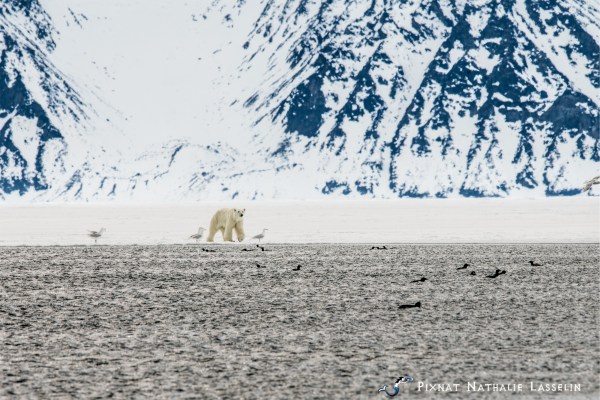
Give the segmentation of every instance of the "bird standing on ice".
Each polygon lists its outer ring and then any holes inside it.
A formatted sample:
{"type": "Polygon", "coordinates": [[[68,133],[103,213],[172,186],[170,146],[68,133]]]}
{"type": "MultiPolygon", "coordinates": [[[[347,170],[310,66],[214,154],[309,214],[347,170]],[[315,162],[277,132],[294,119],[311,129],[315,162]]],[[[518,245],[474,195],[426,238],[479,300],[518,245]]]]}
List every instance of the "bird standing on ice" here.
{"type": "Polygon", "coordinates": [[[205,230],[205,228],[201,227],[199,227],[197,233],[190,236],[190,238],[195,239],[197,243],[202,237],[205,230]]]}
{"type": "Polygon", "coordinates": [[[252,239],[258,239],[259,243],[265,236],[265,232],[269,229],[265,228],[264,228],[261,234],[255,235],[257,236],[252,237],[252,239]]]}
{"type": "Polygon", "coordinates": [[[95,240],[95,244],[97,244],[97,239],[101,237],[104,232],[106,231],[105,228],[102,228],[98,231],[89,230],[88,236],[89,236],[95,240]]]}

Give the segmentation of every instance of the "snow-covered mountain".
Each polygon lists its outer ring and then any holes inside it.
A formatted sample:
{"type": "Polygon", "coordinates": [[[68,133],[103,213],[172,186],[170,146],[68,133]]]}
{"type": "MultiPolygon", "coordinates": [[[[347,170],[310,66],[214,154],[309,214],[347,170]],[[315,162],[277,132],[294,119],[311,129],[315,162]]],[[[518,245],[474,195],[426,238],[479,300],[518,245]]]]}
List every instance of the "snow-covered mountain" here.
{"type": "Polygon", "coordinates": [[[26,1],[2,0],[0,4],[0,199],[29,198],[47,200],[57,199],[68,193],[74,176],[87,169],[92,169],[103,175],[110,167],[102,158],[111,153],[113,160],[120,159],[119,149],[115,149],[113,138],[119,136],[119,128],[110,123],[109,114],[118,115],[86,89],[67,76],[53,61],[51,55],[56,49],[57,32],[49,15],[37,0],[26,1]]]}
{"type": "Polygon", "coordinates": [[[16,192],[23,194],[30,190],[41,191],[48,189],[48,176],[60,172],[61,166],[61,155],[66,148],[65,138],[57,126],[57,114],[67,115],[76,121],[84,118],[80,100],[53,65],[47,62],[46,54],[54,48],[55,44],[50,35],[52,27],[48,18],[37,2],[2,2],[0,8],[0,196],[6,193],[16,192]]]}
{"type": "Polygon", "coordinates": [[[306,198],[334,196],[392,198],[396,197],[519,196],[570,195],[580,193],[581,182],[600,172],[600,6],[587,0],[356,0],[262,0],[212,1],[208,6],[159,0],[108,0],[101,2],[35,0],[21,1],[0,0],[0,196],[46,200],[140,200],[306,198]]]}

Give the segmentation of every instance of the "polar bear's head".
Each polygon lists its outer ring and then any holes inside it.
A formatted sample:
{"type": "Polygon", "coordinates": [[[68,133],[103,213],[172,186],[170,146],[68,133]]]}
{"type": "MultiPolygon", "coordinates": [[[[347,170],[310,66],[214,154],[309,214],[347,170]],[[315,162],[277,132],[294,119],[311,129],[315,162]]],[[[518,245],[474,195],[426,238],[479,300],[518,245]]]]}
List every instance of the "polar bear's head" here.
{"type": "Polygon", "coordinates": [[[244,215],[245,211],[245,209],[238,209],[234,208],[233,210],[234,216],[236,219],[242,219],[244,215]]]}

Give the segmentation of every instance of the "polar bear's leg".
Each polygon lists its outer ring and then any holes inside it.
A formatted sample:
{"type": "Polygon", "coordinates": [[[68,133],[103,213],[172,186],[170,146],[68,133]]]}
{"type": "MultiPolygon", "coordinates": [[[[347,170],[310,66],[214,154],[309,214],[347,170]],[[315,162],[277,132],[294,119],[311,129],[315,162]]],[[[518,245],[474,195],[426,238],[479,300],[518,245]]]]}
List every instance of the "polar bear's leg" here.
{"type": "Polygon", "coordinates": [[[236,235],[239,242],[243,241],[245,237],[245,235],[243,227],[243,222],[241,219],[235,226],[236,235]]]}
{"type": "Polygon", "coordinates": [[[232,237],[233,223],[232,221],[227,221],[225,228],[225,231],[223,237],[225,242],[226,241],[233,241],[232,237]]]}
{"type": "Polygon", "coordinates": [[[213,218],[210,224],[209,231],[207,239],[207,242],[214,242],[214,237],[217,231],[217,224],[214,217],[213,218]]]}
{"type": "Polygon", "coordinates": [[[211,229],[210,231],[209,229],[209,233],[207,237],[207,242],[214,242],[214,236],[216,232],[211,229]]]}
{"type": "Polygon", "coordinates": [[[220,232],[223,239],[225,238],[225,229],[222,225],[219,229],[219,233],[220,232]]]}

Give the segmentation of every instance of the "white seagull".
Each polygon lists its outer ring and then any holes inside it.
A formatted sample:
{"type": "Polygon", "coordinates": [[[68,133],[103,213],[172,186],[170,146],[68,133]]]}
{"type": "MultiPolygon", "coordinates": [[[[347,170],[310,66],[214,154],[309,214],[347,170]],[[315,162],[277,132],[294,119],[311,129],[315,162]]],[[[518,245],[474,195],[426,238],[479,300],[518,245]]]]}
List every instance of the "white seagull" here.
{"type": "Polygon", "coordinates": [[[102,235],[106,230],[105,228],[102,228],[98,231],[89,230],[88,236],[89,236],[95,240],[95,244],[97,244],[97,239],[101,237],[102,235]]]}
{"type": "Polygon", "coordinates": [[[258,240],[260,244],[261,238],[262,240],[265,236],[265,232],[269,229],[265,228],[264,228],[261,234],[255,235],[257,236],[252,237],[252,239],[258,239],[258,240]]]}
{"type": "Polygon", "coordinates": [[[585,192],[589,191],[592,187],[593,185],[600,184],[600,175],[589,180],[584,183],[583,192],[585,192]]]}
{"type": "Polygon", "coordinates": [[[195,239],[197,243],[202,237],[205,230],[205,228],[201,227],[199,227],[197,233],[190,236],[190,238],[195,239]]]}

